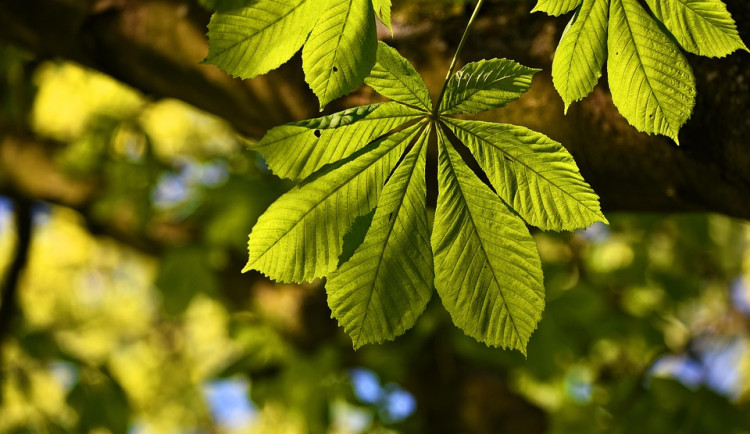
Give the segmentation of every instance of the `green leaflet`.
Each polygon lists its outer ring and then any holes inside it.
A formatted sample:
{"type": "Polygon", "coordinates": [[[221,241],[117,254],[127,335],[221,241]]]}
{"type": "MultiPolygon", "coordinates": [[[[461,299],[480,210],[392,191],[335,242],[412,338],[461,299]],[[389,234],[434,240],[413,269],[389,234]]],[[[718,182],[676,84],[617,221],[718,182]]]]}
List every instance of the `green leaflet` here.
{"type": "Polygon", "coordinates": [[[302,179],[328,164],[333,163],[349,156],[373,140],[406,122],[417,119],[422,113],[406,106],[392,102],[358,107],[319,118],[287,124],[273,128],[257,143],[250,148],[261,153],[265,159],[268,166],[276,175],[283,178],[302,179]]]}
{"type": "Polygon", "coordinates": [[[303,49],[303,67],[307,81],[320,101],[321,109],[331,101],[355,89],[367,76],[375,62],[377,48],[376,29],[374,25],[374,14],[369,0],[329,0],[328,7],[324,10],[303,49]]]}
{"type": "Polygon", "coordinates": [[[461,114],[475,113],[496,108],[502,107],[519,98],[530,87],[533,76],[539,69],[528,68],[511,60],[503,59],[491,59],[467,64],[450,78],[445,96],[440,107],[440,112],[444,114],[461,114]]]}
{"type": "Polygon", "coordinates": [[[600,210],[598,197],[582,177],[571,155],[558,143],[541,134],[519,126],[443,118],[445,122],[461,141],[470,149],[500,197],[509,204],[530,224],[545,230],[570,230],[586,227],[597,221],[608,222],[600,210]]]}
{"type": "Polygon", "coordinates": [[[435,285],[443,303],[457,326],[476,339],[493,346],[516,349],[525,354],[528,341],[540,318],[544,307],[544,291],[540,260],[534,243],[524,223],[509,210],[505,203],[478,179],[440,133],[438,171],[439,195],[431,241],[435,259],[435,285]]]}
{"type": "Polygon", "coordinates": [[[421,78],[412,65],[395,50],[384,43],[378,42],[377,60],[365,82],[379,93],[395,101],[430,112],[432,108],[429,92],[421,78]]]}
{"type": "Polygon", "coordinates": [[[712,57],[723,57],[738,49],[749,50],[740,38],[734,22],[724,3],[720,0],[646,0],[657,19],[663,22],[684,49],[695,54],[712,57]]]}
{"type": "Polygon", "coordinates": [[[391,24],[391,0],[372,0],[373,7],[375,12],[379,19],[391,32],[393,35],[393,30],[391,24]]]}
{"type": "Polygon", "coordinates": [[[417,125],[377,140],[346,161],[341,162],[335,167],[294,188],[275,201],[258,220],[249,237],[249,260],[243,271],[255,269],[275,280],[285,282],[302,282],[325,276],[336,268],[342,249],[342,240],[355,218],[368,212],[375,207],[380,192],[388,176],[411,139],[417,131],[417,125]]]}
{"type": "MultiPolygon", "coordinates": [[[[581,99],[590,93],[599,78],[605,54],[607,58],[608,79],[614,103],[628,122],[642,132],[666,135],[678,143],[678,133],[692,112],[695,100],[695,80],[692,70],[674,40],[678,41],[686,50],[696,54],[713,57],[722,57],[738,49],[750,51],[740,38],[733,19],[721,0],[646,0],[656,19],[641,7],[638,0],[584,0],[564,32],[553,62],[553,82],[565,104],[565,113],[571,103],[581,99]]],[[[581,1],[553,0],[540,0],[534,10],[542,10],[552,15],[559,15],[581,1]]]]}
{"type": "Polygon", "coordinates": [[[332,315],[351,337],[356,348],[368,343],[388,341],[412,327],[425,308],[432,295],[433,265],[426,206],[425,167],[428,130],[422,133],[418,141],[397,168],[383,189],[372,223],[363,242],[348,262],[329,275],[326,287],[332,315]]]}
{"type": "Polygon", "coordinates": [[[539,0],[531,12],[542,11],[550,15],[557,16],[564,14],[573,10],[580,5],[582,0],[539,0]]]}
{"type": "Polygon", "coordinates": [[[212,17],[208,27],[209,52],[205,61],[215,65],[234,76],[242,78],[252,78],[276,68],[285,62],[303,46],[303,66],[305,78],[320,101],[321,107],[356,88],[368,74],[375,61],[377,48],[376,26],[372,3],[368,0],[252,0],[245,2],[235,0],[220,8],[212,17]]]}
{"type": "Polygon", "coordinates": [[[608,39],[608,79],[614,103],[629,122],[639,130],[648,133],[662,134],[670,137],[678,144],[678,131],[690,116],[695,100],[695,81],[691,68],[673,40],[663,33],[654,19],[638,4],[637,0],[611,0],[608,39]]]}
{"type": "Polygon", "coordinates": [[[571,103],[582,99],[591,92],[601,76],[601,71],[607,56],[607,24],[609,0],[583,0],[582,4],[569,23],[556,50],[552,66],[553,84],[564,101],[566,114],[571,103]]]}
{"type": "Polygon", "coordinates": [[[242,78],[251,78],[276,68],[285,62],[297,51],[301,48],[325,5],[325,1],[315,0],[254,0],[247,6],[214,13],[208,26],[209,52],[206,61],[219,67],[231,75],[242,78]]]}

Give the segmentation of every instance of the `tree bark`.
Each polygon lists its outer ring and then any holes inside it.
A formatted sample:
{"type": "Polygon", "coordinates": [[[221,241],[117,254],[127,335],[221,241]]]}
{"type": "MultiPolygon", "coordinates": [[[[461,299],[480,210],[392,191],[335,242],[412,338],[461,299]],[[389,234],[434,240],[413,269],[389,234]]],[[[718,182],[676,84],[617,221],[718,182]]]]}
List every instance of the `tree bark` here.
{"type": "MultiPolygon", "coordinates": [[[[679,211],[713,211],[750,220],[750,154],[748,136],[750,132],[750,54],[741,51],[719,60],[687,55],[696,72],[698,95],[694,114],[680,134],[681,147],[666,138],[638,133],[614,108],[604,78],[591,96],[572,106],[567,117],[563,113],[561,100],[554,90],[549,73],[554,50],[569,17],[553,18],[539,13],[529,14],[533,1],[488,4],[472,31],[462,61],[494,57],[510,57],[528,66],[543,68],[526,95],[506,108],[487,113],[482,118],[517,123],[543,132],[564,144],[575,157],[584,176],[598,192],[606,211],[672,212],[679,211]]],[[[4,0],[0,2],[0,39],[22,46],[42,57],[69,59],[101,71],[156,97],[176,97],[226,119],[240,132],[256,139],[274,125],[315,115],[318,105],[304,81],[298,56],[278,70],[253,80],[234,80],[211,65],[199,64],[207,52],[205,29],[209,14],[187,0],[4,0]]],[[[393,40],[386,39],[418,66],[432,92],[437,92],[467,17],[461,14],[442,19],[425,19],[413,24],[396,21],[393,40]]],[[[750,40],[750,3],[740,0],[725,0],[745,41],[750,40]]],[[[367,102],[373,94],[362,88],[352,96],[339,101],[326,111],[367,102]]]]}

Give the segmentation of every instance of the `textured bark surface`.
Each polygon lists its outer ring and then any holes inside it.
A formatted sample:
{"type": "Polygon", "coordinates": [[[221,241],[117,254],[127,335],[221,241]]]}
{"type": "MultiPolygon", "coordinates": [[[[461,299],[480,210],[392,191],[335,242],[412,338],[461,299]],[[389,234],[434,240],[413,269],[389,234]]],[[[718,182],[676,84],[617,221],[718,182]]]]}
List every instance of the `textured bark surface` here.
{"type": "MultiPolygon", "coordinates": [[[[722,59],[688,57],[697,74],[698,97],[694,114],[680,133],[681,147],[664,138],[637,133],[613,107],[604,78],[591,96],[573,106],[565,117],[561,100],[553,88],[549,72],[554,50],[569,17],[553,18],[539,13],[529,14],[533,1],[487,4],[469,39],[462,61],[467,62],[482,58],[505,57],[545,70],[536,77],[530,92],[509,107],[485,114],[483,118],[518,123],[541,131],[564,144],[573,153],[583,173],[602,198],[606,211],[713,211],[750,219],[750,72],[750,54],[739,52],[722,59]]],[[[199,64],[207,52],[205,28],[209,15],[202,8],[185,0],[42,0],[10,1],[0,1],[0,40],[17,44],[45,58],[67,58],[99,70],[156,97],[176,97],[225,118],[242,133],[257,138],[274,125],[315,115],[317,103],[304,81],[298,57],[269,75],[246,81],[232,79],[211,65],[199,64]]],[[[468,15],[459,13],[441,19],[414,13],[404,14],[415,23],[395,22],[393,44],[418,67],[433,92],[437,91],[468,15]]],[[[750,40],[750,3],[739,0],[726,0],[745,41],[750,40]]],[[[328,111],[366,102],[373,96],[367,88],[331,105],[328,111]]]]}

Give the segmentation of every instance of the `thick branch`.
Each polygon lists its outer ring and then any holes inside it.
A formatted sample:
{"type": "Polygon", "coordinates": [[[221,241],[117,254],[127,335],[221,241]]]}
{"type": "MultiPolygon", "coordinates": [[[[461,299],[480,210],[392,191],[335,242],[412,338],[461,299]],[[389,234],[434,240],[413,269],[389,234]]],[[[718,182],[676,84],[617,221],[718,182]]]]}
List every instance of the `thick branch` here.
{"type": "MultiPolygon", "coordinates": [[[[568,17],[554,18],[529,13],[534,1],[518,3],[490,3],[478,20],[464,52],[464,61],[495,57],[511,57],[527,65],[546,70],[535,79],[531,91],[518,102],[486,116],[490,118],[518,123],[544,132],[569,147],[585,176],[600,194],[607,211],[713,211],[750,219],[750,155],[747,138],[750,132],[750,55],[743,52],[721,59],[688,58],[696,69],[698,97],[695,113],[681,133],[681,148],[666,139],[637,133],[614,109],[604,79],[593,95],[572,107],[567,117],[563,115],[562,102],[552,86],[549,72],[553,53],[568,17]]],[[[258,137],[271,126],[313,115],[317,105],[304,82],[298,59],[265,77],[244,81],[234,80],[211,66],[198,63],[206,54],[205,25],[208,16],[186,0],[92,0],[88,2],[70,0],[0,1],[0,38],[20,45],[42,56],[68,58],[100,70],[151,94],[179,98],[224,118],[246,135],[258,137]]],[[[441,20],[422,20],[417,26],[396,25],[394,44],[417,65],[432,90],[437,93],[467,17],[459,16],[441,20]]],[[[726,0],[746,42],[750,39],[750,3],[739,0],[726,0]]],[[[359,104],[367,102],[362,93],[343,104],[359,104]]]]}

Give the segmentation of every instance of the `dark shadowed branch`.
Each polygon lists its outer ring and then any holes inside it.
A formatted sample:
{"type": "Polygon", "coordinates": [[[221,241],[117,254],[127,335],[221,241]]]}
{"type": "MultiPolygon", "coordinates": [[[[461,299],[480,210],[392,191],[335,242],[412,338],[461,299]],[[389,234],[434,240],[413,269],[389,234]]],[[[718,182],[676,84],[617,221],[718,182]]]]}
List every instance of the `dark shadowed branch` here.
{"type": "Polygon", "coordinates": [[[17,237],[15,251],[12,261],[4,277],[0,294],[0,348],[4,341],[13,331],[13,327],[18,315],[18,309],[17,294],[22,273],[26,266],[32,237],[32,201],[26,198],[13,198],[16,231],[17,237]]]}

